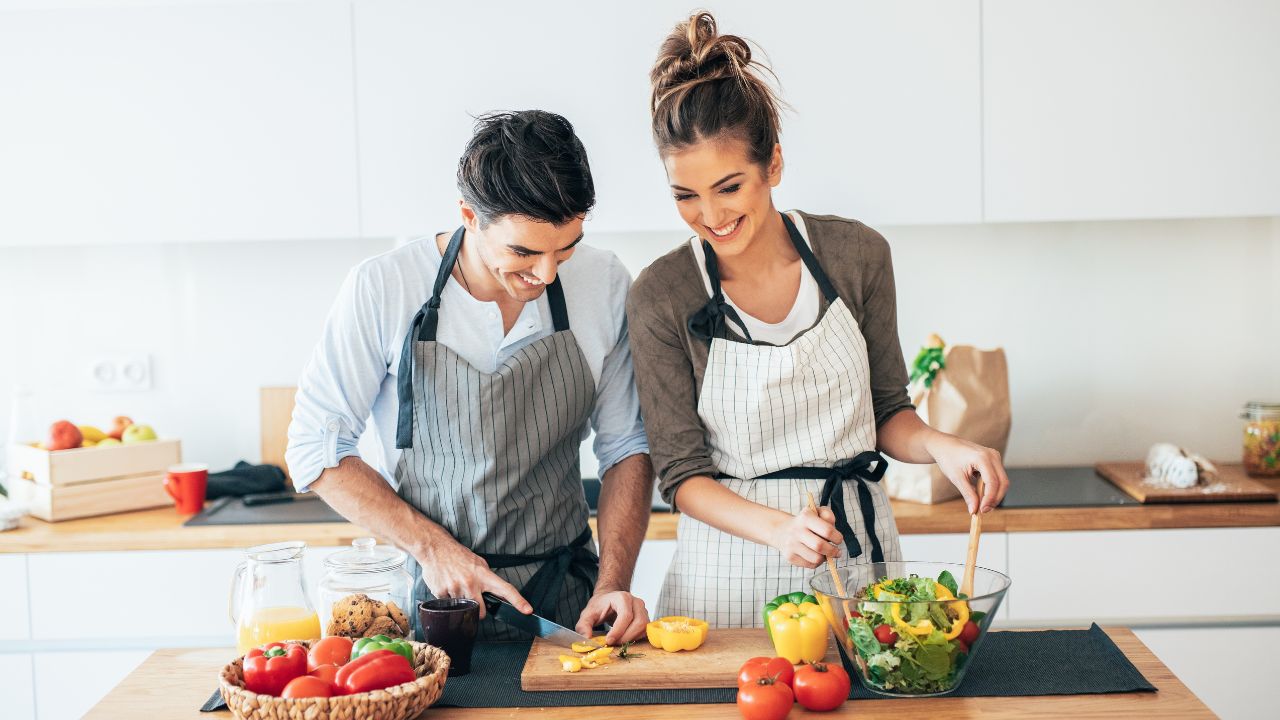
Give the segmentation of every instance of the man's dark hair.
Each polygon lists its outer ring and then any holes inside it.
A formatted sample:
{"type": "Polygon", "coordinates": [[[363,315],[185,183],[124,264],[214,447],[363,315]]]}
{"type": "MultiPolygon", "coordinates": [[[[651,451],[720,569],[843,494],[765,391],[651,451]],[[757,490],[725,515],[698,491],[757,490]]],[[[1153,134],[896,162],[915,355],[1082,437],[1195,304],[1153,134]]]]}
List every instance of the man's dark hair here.
{"type": "Polygon", "coordinates": [[[595,191],[585,149],[568,121],[560,115],[538,110],[488,113],[477,119],[473,136],[467,145],[458,165],[457,184],[462,197],[475,211],[482,227],[504,216],[515,215],[560,225],[587,213],[595,204],[595,191]]]}

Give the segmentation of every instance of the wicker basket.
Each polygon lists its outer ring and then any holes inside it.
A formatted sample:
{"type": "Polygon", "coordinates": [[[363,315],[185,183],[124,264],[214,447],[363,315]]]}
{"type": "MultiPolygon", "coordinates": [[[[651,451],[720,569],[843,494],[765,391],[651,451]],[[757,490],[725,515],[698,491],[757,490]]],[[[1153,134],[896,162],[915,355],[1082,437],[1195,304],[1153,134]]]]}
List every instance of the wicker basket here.
{"type": "MultiPolygon", "coordinates": [[[[244,689],[243,658],[237,658],[223,668],[220,674],[221,696],[236,719],[246,720],[406,720],[416,717],[438,700],[444,688],[450,661],[447,655],[437,647],[411,641],[415,656],[414,669],[418,676],[415,681],[376,691],[328,698],[288,699],[255,693],[244,689]]],[[[314,641],[295,641],[309,647],[314,641]]]]}

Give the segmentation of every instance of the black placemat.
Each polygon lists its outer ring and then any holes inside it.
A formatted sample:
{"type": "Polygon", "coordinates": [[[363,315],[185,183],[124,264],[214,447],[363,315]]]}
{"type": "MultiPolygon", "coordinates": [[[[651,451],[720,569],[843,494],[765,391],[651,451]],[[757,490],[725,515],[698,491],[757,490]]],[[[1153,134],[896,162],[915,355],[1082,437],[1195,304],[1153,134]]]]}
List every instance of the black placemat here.
{"type": "MultiPolygon", "coordinates": [[[[960,697],[1061,695],[1156,691],[1097,624],[1087,630],[1004,632],[992,632],[982,644],[961,686],[951,694],[960,697]]],[[[730,703],[736,700],[736,690],[723,688],[620,691],[552,691],[526,692],[520,689],[520,675],[528,655],[529,643],[483,643],[476,646],[472,661],[472,672],[466,676],[449,678],[437,706],[476,708],[483,707],[550,707],[643,704],[730,703]]],[[[878,697],[855,681],[850,699],[878,697]]]]}
{"type": "Polygon", "coordinates": [[[1021,468],[1008,468],[1009,486],[1000,508],[1087,507],[1102,507],[1132,505],[1139,505],[1139,502],[1097,474],[1092,466],[1021,468]]]}
{"type": "Polygon", "coordinates": [[[347,522],[344,518],[323,501],[317,498],[261,505],[245,506],[241,498],[225,497],[211,503],[200,513],[187,520],[184,526],[310,523],[333,522],[347,522]]]}

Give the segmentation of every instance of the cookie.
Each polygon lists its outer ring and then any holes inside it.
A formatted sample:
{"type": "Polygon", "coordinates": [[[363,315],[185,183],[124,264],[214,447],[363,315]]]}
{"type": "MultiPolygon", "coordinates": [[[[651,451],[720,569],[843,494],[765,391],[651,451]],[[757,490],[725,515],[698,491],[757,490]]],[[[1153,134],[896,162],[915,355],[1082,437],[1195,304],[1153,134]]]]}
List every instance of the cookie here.
{"type": "Polygon", "coordinates": [[[373,600],[374,606],[373,614],[375,618],[385,617],[389,617],[389,612],[384,602],[373,600]]]}
{"type": "Polygon", "coordinates": [[[400,629],[403,636],[407,636],[411,629],[409,619],[402,610],[398,607],[394,601],[387,600],[386,605],[390,617],[400,629]]]}
{"type": "Polygon", "coordinates": [[[340,636],[345,636],[345,629],[339,621],[335,620],[331,620],[328,624],[325,631],[325,637],[340,636]]]}
{"type": "Polygon", "coordinates": [[[374,602],[365,594],[353,594],[342,599],[334,619],[343,624],[352,637],[362,637],[364,632],[372,622],[374,618],[374,602]]]}
{"type": "Polygon", "coordinates": [[[364,632],[363,637],[371,637],[377,635],[385,635],[393,637],[401,637],[402,633],[394,621],[389,617],[377,617],[364,632]]]}

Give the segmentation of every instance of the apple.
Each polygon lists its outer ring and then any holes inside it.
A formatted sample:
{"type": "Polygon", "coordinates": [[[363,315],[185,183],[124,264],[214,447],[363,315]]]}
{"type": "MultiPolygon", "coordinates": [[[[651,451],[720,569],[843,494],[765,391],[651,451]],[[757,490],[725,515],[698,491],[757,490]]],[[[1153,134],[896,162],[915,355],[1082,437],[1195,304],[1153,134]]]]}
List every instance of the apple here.
{"type": "Polygon", "coordinates": [[[157,439],[157,435],[151,426],[147,425],[132,424],[124,429],[121,440],[125,444],[153,441],[157,439]]]}
{"type": "Polygon", "coordinates": [[[107,435],[118,440],[122,439],[124,430],[134,422],[126,416],[118,416],[113,419],[113,426],[111,431],[107,435]]]}
{"type": "Polygon", "coordinates": [[[59,420],[50,427],[49,439],[45,442],[45,449],[52,451],[64,450],[80,447],[83,440],[81,432],[74,424],[67,420],[59,420]]]}
{"type": "Polygon", "coordinates": [[[99,447],[118,446],[123,444],[120,440],[114,438],[108,437],[98,442],[95,447],[99,447]]]}

